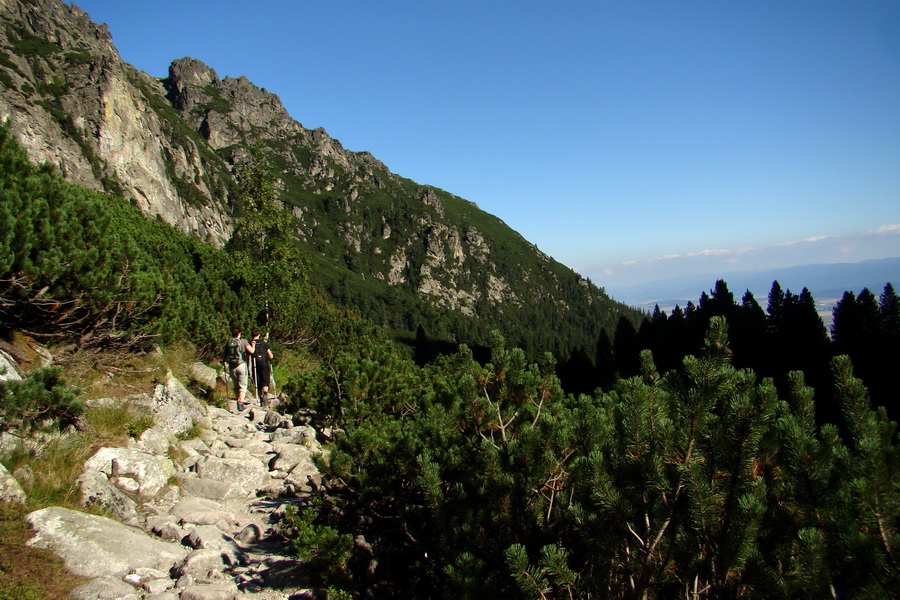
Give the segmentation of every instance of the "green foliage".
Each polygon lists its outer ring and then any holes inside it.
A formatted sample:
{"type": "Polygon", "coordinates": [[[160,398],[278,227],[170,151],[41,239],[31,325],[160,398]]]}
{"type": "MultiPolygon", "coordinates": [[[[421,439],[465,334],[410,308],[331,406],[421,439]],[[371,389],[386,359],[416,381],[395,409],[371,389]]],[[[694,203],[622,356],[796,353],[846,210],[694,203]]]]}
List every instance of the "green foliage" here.
{"type": "Polygon", "coordinates": [[[15,429],[22,433],[27,433],[35,429],[62,428],[75,424],[84,411],[84,406],[77,398],[77,391],[66,385],[59,367],[49,367],[34,371],[21,381],[0,381],[0,432],[15,429]]]}
{"type": "Polygon", "coordinates": [[[135,437],[153,425],[152,416],[143,413],[139,414],[128,406],[119,406],[115,407],[100,407],[91,409],[86,412],[85,417],[87,424],[97,437],[104,439],[116,439],[123,440],[126,436],[135,437]]]}
{"type": "Polygon", "coordinates": [[[201,108],[202,111],[206,111],[210,110],[219,112],[224,114],[230,112],[232,108],[231,104],[226,99],[222,97],[219,91],[215,86],[207,85],[202,90],[211,97],[211,100],[201,108]]]}
{"type": "Polygon", "coordinates": [[[138,210],[121,199],[105,196],[63,183],[51,169],[32,166],[9,134],[7,127],[0,128],[0,196],[0,321],[7,327],[15,326],[35,334],[61,332],[80,339],[82,343],[138,344],[150,336],[165,342],[192,337],[200,346],[215,343],[228,327],[228,315],[238,318],[245,313],[237,291],[229,287],[223,277],[222,264],[228,265],[221,252],[197,240],[176,232],[171,226],[144,218],[138,210]]]}
{"type": "Polygon", "coordinates": [[[294,555],[304,561],[308,562],[320,575],[327,584],[340,584],[346,581],[346,562],[350,558],[353,547],[353,539],[350,535],[340,533],[330,526],[315,524],[317,516],[313,509],[307,508],[297,510],[289,506],[284,517],[284,524],[294,555]]]}
{"type": "Polygon", "coordinates": [[[54,42],[26,31],[22,28],[11,24],[7,24],[7,30],[10,35],[12,49],[16,54],[33,57],[47,57],[60,52],[60,46],[54,42]]]}
{"type": "Polygon", "coordinates": [[[78,51],[76,52],[66,52],[63,57],[66,62],[67,63],[72,66],[85,65],[91,65],[95,58],[85,51],[78,51]]]}
{"type": "MultiPolygon", "coordinates": [[[[826,596],[887,598],[897,593],[897,442],[895,425],[868,407],[864,389],[840,361],[835,369],[852,434],[846,446],[832,425],[817,425],[813,392],[800,373],[791,374],[788,401],[781,400],[772,379],[758,380],[752,371],[732,367],[726,318],[712,317],[701,355],[686,358],[682,370],[660,375],[649,352],[642,353],[640,376],[619,381],[612,390],[578,398],[561,393],[552,360],[530,363],[521,349],[509,349],[501,336],[493,335],[490,363],[478,364],[467,349],[420,367],[381,340],[369,339],[291,381],[292,390],[305,404],[333,414],[342,431],[334,441],[325,493],[316,501],[336,506],[318,512],[328,525],[348,535],[362,535],[378,554],[395,556],[395,561],[377,563],[377,587],[394,595],[473,598],[674,597],[812,598],[826,596]]],[[[357,589],[370,589],[370,580],[351,569],[357,589]]]]}
{"type": "Polygon", "coordinates": [[[276,204],[273,172],[260,147],[255,147],[246,161],[239,166],[237,176],[239,184],[238,203],[239,216],[233,234],[226,247],[235,268],[235,274],[259,307],[260,315],[256,320],[259,326],[270,331],[282,344],[291,345],[301,342],[304,337],[295,326],[302,321],[302,312],[311,306],[310,292],[305,284],[305,258],[296,239],[295,223],[290,214],[276,204]]]}
{"type": "Polygon", "coordinates": [[[43,597],[33,585],[27,582],[19,581],[8,584],[0,584],[0,600],[43,600],[43,597]]]}

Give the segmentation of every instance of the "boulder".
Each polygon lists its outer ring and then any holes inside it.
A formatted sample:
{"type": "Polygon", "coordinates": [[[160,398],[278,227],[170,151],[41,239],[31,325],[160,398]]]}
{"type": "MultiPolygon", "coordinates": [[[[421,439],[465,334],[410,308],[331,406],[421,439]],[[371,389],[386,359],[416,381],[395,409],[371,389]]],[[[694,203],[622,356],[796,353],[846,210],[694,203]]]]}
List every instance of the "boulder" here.
{"type": "Polygon", "coordinates": [[[77,480],[82,496],[81,502],[84,507],[95,505],[101,506],[114,516],[123,521],[129,521],[137,516],[137,503],[109,481],[106,475],[99,471],[92,470],[85,473],[77,480]]]}
{"type": "Polygon", "coordinates": [[[151,408],[157,427],[174,434],[183,433],[192,427],[196,421],[208,416],[206,407],[195,397],[169,371],[165,383],[156,386],[152,400],[151,408]]]}
{"type": "MultiPolygon", "coordinates": [[[[168,578],[162,578],[147,581],[142,583],[141,586],[143,590],[152,596],[163,594],[174,587],[174,581],[168,578]]],[[[177,598],[177,594],[172,596],[177,598]]]]}
{"type": "Polygon", "coordinates": [[[17,367],[16,362],[12,357],[4,351],[0,350],[0,381],[18,381],[22,380],[17,367]]]}
{"type": "Polygon", "coordinates": [[[228,482],[205,478],[197,477],[186,478],[181,481],[181,491],[184,496],[196,497],[219,501],[242,497],[247,495],[247,491],[240,485],[234,482],[228,482]]]}
{"type": "Polygon", "coordinates": [[[140,600],[141,594],[131,585],[119,579],[108,577],[99,577],[92,580],[78,587],[70,593],[70,598],[77,600],[140,600]]]}
{"type": "Polygon", "coordinates": [[[308,462],[311,464],[311,453],[310,449],[304,446],[291,443],[276,443],[271,445],[273,450],[278,456],[270,465],[271,470],[290,472],[299,464],[308,462]]]}
{"type": "Polygon", "coordinates": [[[30,546],[51,549],[63,560],[68,570],[77,575],[88,577],[121,577],[140,567],[167,570],[187,555],[188,550],[180,545],[157,540],[138,530],[108,518],[58,507],[50,507],[30,513],[26,518],[36,532],[35,536],[26,543],[30,546]]]}
{"type": "Polygon", "coordinates": [[[223,583],[203,584],[198,584],[187,587],[181,593],[180,600],[237,600],[240,596],[237,586],[231,582],[221,582],[223,583]]]}
{"type": "Polygon", "coordinates": [[[148,518],[146,522],[146,528],[147,528],[162,539],[176,542],[180,542],[187,534],[186,530],[179,526],[177,518],[171,515],[161,515],[148,518]]]}
{"type": "Polygon", "coordinates": [[[195,528],[186,537],[184,543],[192,548],[197,549],[215,550],[219,553],[225,563],[229,565],[235,565],[248,562],[245,554],[232,537],[213,525],[203,525],[195,528]]]}
{"type": "Polygon", "coordinates": [[[116,478],[115,482],[117,486],[128,491],[133,491],[145,496],[153,497],[163,489],[172,475],[176,472],[171,460],[143,452],[124,448],[112,448],[108,447],[99,449],[85,464],[85,471],[98,471],[110,478],[116,478]]]}
{"type": "Polygon", "coordinates": [[[233,514],[225,509],[220,503],[209,499],[197,498],[186,498],[173,505],[169,512],[183,525],[214,525],[218,526],[222,523],[230,525],[237,523],[233,514]]]}
{"type": "Polygon", "coordinates": [[[8,502],[23,503],[27,500],[26,494],[19,483],[7,470],[1,463],[0,466],[0,501],[8,502]]]}
{"type": "Polygon", "coordinates": [[[220,458],[209,456],[198,462],[196,466],[197,472],[200,477],[225,482],[232,482],[242,486],[245,490],[252,490],[265,484],[268,480],[268,470],[261,460],[253,458],[244,459],[238,458],[220,458]]]}
{"type": "Polygon", "coordinates": [[[193,382],[206,391],[210,391],[216,389],[218,377],[217,370],[207,366],[200,362],[196,362],[191,365],[189,374],[193,382]]]}
{"type": "Polygon", "coordinates": [[[175,578],[179,578],[186,575],[190,575],[197,581],[214,581],[223,579],[226,566],[222,555],[219,551],[210,549],[199,549],[191,552],[180,561],[174,565],[171,571],[171,575],[175,578]]]}

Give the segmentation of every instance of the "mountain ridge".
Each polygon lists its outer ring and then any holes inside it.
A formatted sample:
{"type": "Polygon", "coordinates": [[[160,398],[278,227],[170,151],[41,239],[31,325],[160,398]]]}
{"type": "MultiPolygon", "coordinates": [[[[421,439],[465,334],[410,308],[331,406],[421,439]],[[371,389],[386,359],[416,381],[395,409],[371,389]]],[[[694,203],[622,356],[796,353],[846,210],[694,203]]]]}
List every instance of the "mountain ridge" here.
{"type": "Polygon", "coordinates": [[[601,330],[611,331],[622,316],[636,323],[640,313],[608,298],[603,290],[545,254],[499,219],[454,194],[398,176],[370,153],[348,151],[322,128],[307,129],[287,112],[277,95],[255,86],[245,76],[220,78],[214,69],[196,58],[174,59],[165,78],[157,79],[122,61],[106,25],[95,25],[85,11],[57,0],[0,0],[4,23],[0,30],[0,113],[35,162],[51,162],[73,184],[128,197],[146,213],[221,247],[230,236],[240,207],[236,205],[236,169],[250,159],[250,148],[260,146],[276,174],[280,203],[295,217],[296,235],[311,256],[310,280],[339,304],[353,305],[378,324],[410,332],[425,325],[430,335],[470,342],[486,340],[488,328],[515,330],[512,341],[532,349],[549,349],[564,355],[577,346],[592,347],[601,330]]]}

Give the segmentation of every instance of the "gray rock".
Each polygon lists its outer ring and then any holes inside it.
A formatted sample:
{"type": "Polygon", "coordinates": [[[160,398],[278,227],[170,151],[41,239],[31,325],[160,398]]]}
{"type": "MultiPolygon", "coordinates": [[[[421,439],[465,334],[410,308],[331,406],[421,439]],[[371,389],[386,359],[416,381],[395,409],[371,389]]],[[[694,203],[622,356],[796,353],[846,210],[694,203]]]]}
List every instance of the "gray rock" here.
{"type": "Polygon", "coordinates": [[[261,487],[256,490],[256,495],[261,497],[272,498],[278,498],[289,495],[288,488],[283,478],[281,479],[275,479],[268,484],[261,487]]]}
{"type": "Polygon", "coordinates": [[[137,568],[144,567],[166,570],[186,556],[188,550],[178,545],[157,540],[138,530],[124,525],[111,519],[58,507],[50,507],[30,513],[26,519],[36,531],[36,535],[26,543],[30,546],[51,549],[63,559],[69,571],[86,577],[123,576],[137,568]]]}
{"type": "Polygon", "coordinates": [[[234,540],[229,536],[225,535],[220,529],[214,526],[204,525],[193,529],[188,535],[184,543],[190,547],[196,549],[212,549],[217,550],[234,544],[234,540]]]}
{"type": "Polygon", "coordinates": [[[109,577],[100,577],[92,580],[78,587],[70,593],[70,598],[77,600],[140,600],[141,596],[139,592],[131,585],[121,580],[109,577]]]}
{"type": "Polygon", "coordinates": [[[256,458],[244,449],[230,449],[223,452],[220,456],[220,458],[227,459],[250,460],[256,458]]]}
{"type": "Polygon", "coordinates": [[[85,471],[93,470],[102,472],[110,478],[116,478],[115,482],[118,487],[132,491],[136,491],[145,496],[154,496],[164,488],[170,476],[175,475],[175,469],[171,460],[146,453],[123,448],[101,448],[96,454],[85,463],[85,471]]]}
{"type": "Polygon", "coordinates": [[[153,595],[161,594],[173,588],[174,588],[175,582],[171,579],[166,577],[166,578],[153,579],[142,583],[141,586],[146,593],[153,595]]]}
{"type": "Polygon", "coordinates": [[[180,596],[181,600],[237,600],[240,596],[237,586],[231,582],[225,583],[201,584],[188,587],[183,590],[180,596]]]}
{"type": "Polygon", "coordinates": [[[174,505],[169,511],[171,515],[179,519],[190,513],[212,511],[218,511],[222,510],[222,505],[218,502],[209,499],[197,498],[191,498],[189,497],[182,500],[174,505]]]}
{"type": "Polygon", "coordinates": [[[254,489],[266,483],[268,479],[268,470],[261,460],[253,458],[246,459],[206,457],[201,461],[197,463],[197,472],[200,477],[226,482],[233,482],[240,485],[248,490],[254,489]]]}
{"type": "MultiPolygon", "coordinates": [[[[167,573],[158,569],[141,567],[133,569],[132,575],[138,575],[138,583],[142,584],[148,581],[168,578],[167,573]]],[[[174,586],[174,581],[170,583],[174,586]]]]}
{"type": "Polygon", "coordinates": [[[189,533],[184,543],[193,548],[198,549],[215,550],[219,553],[224,563],[231,566],[247,563],[247,556],[231,536],[226,534],[218,527],[210,525],[204,525],[197,527],[189,533]]]}
{"type": "Polygon", "coordinates": [[[281,415],[271,410],[267,410],[266,414],[264,417],[263,421],[266,426],[273,427],[277,426],[281,420],[281,415]]]}
{"type": "Polygon", "coordinates": [[[179,542],[187,535],[187,531],[178,525],[178,520],[175,516],[168,515],[162,515],[150,517],[146,520],[145,526],[155,534],[165,540],[179,542]]]}
{"type": "Polygon", "coordinates": [[[303,445],[315,451],[320,450],[320,446],[317,440],[317,435],[316,431],[313,427],[306,425],[299,425],[277,430],[273,435],[272,440],[273,444],[286,443],[303,445]]]}
{"type": "Polygon", "coordinates": [[[183,479],[181,483],[181,491],[184,496],[196,497],[220,501],[247,496],[247,491],[240,485],[233,482],[217,481],[219,480],[197,477],[183,479]]]}
{"type": "Polygon", "coordinates": [[[241,449],[252,455],[259,457],[272,451],[271,444],[259,438],[259,434],[252,437],[239,437],[227,436],[222,438],[222,441],[231,448],[241,449]]]}
{"type": "Polygon", "coordinates": [[[141,434],[138,439],[133,442],[132,448],[138,450],[157,455],[165,455],[171,443],[175,441],[174,435],[162,426],[155,426],[148,429],[141,434]]]}
{"type": "Polygon", "coordinates": [[[207,455],[211,454],[209,446],[200,438],[192,438],[192,439],[181,441],[176,445],[189,456],[194,456],[207,455]]]}
{"type": "Polygon", "coordinates": [[[199,549],[191,552],[171,569],[171,575],[176,579],[190,574],[196,581],[205,582],[220,580],[224,578],[224,572],[226,565],[223,560],[222,553],[216,550],[204,549],[199,549]]]}
{"type": "Polygon", "coordinates": [[[207,366],[200,362],[196,362],[191,365],[189,374],[192,380],[202,388],[207,391],[216,389],[217,384],[218,374],[216,370],[207,366]]]}
{"type": "Polygon", "coordinates": [[[173,506],[170,512],[175,517],[184,525],[218,525],[221,521],[229,525],[235,522],[234,515],[223,509],[222,505],[212,500],[192,497],[184,499],[173,506]]]}
{"type": "Polygon", "coordinates": [[[235,539],[245,545],[253,544],[259,542],[263,536],[259,526],[255,524],[249,524],[236,534],[235,539]]]}
{"type": "Polygon", "coordinates": [[[290,472],[288,476],[284,479],[285,484],[293,484],[302,487],[308,486],[308,481],[311,477],[316,483],[321,483],[321,474],[313,461],[311,455],[298,463],[290,472]]]}
{"type": "Polygon", "coordinates": [[[23,379],[19,373],[16,361],[8,354],[0,349],[0,381],[19,381],[23,379]]]}
{"type": "Polygon", "coordinates": [[[154,389],[153,402],[151,408],[155,420],[158,427],[173,434],[183,433],[192,427],[196,421],[207,416],[206,407],[195,397],[169,372],[164,384],[159,385],[154,389]]]}
{"type": "Polygon", "coordinates": [[[269,465],[271,469],[280,471],[291,472],[301,463],[311,463],[311,457],[312,453],[310,449],[304,446],[291,443],[273,443],[272,448],[278,457],[269,465]]]}
{"type": "Polygon", "coordinates": [[[99,471],[93,470],[85,473],[76,481],[82,493],[81,502],[83,507],[89,507],[95,505],[103,507],[114,516],[123,521],[127,521],[137,516],[137,503],[109,481],[106,475],[99,471]]]}
{"type": "Polygon", "coordinates": [[[7,470],[1,463],[0,466],[0,501],[20,503],[25,503],[28,497],[19,483],[7,470]]]}

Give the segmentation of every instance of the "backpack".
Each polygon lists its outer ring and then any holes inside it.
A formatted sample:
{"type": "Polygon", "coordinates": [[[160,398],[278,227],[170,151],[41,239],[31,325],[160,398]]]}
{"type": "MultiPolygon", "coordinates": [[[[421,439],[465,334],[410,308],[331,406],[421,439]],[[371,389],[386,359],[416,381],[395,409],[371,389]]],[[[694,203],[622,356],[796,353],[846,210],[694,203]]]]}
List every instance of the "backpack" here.
{"type": "Polygon", "coordinates": [[[243,354],[240,347],[240,340],[237,338],[231,338],[227,343],[225,348],[224,357],[225,359],[232,368],[236,367],[239,363],[243,361],[243,354]]]}

